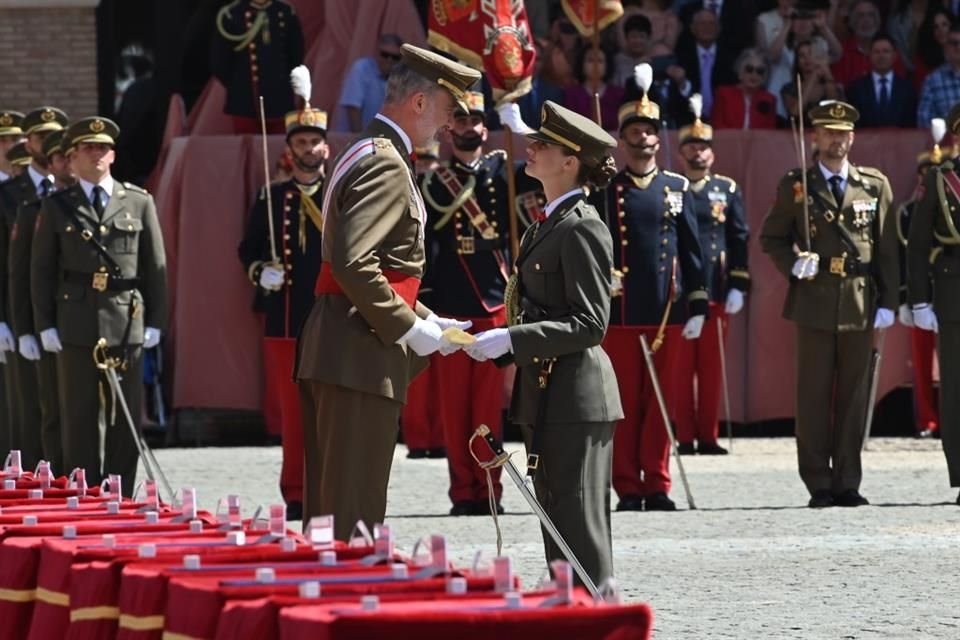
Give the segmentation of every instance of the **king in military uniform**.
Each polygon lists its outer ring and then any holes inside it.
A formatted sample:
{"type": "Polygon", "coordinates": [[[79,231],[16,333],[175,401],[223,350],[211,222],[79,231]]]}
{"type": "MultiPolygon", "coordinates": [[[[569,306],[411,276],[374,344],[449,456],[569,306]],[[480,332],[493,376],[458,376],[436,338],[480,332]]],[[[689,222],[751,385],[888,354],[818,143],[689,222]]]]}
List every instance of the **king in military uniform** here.
{"type": "Polygon", "coordinates": [[[71,124],[65,135],[65,148],[78,183],[44,199],[36,225],[31,258],[31,289],[35,324],[44,350],[56,353],[64,469],[83,468],[92,484],[109,474],[121,474],[124,494],[131,495],[136,475],[138,449],[110,390],[106,376],[94,360],[94,348],[102,338],[106,343],[106,354],[118,364],[122,393],[131,412],[135,430],[140,428],[142,386],[142,349],[156,346],[166,322],[166,270],[164,248],[153,198],[141,188],[113,180],[110,171],[119,130],[114,122],[102,117],[89,117],[71,124]]]}
{"type": "Polygon", "coordinates": [[[289,83],[290,72],[303,61],[305,46],[301,23],[292,6],[280,0],[235,0],[220,9],[216,18],[216,32],[211,41],[211,71],[227,90],[223,113],[233,117],[235,133],[259,133],[259,97],[263,97],[269,133],[284,133],[284,115],[295,109],[294,96],[289,83]]]}
{"type": "MultiPolygon", "coordinates": [[[[911,306],[913,323],[917,328],[937,333],[941,379],[940,402],[940,430],[943,450],[947,461],[949,485],[954,488],[960,487],[960,278],[960,217],[956,214],[960,201],[960,177],[957,158],[930,167],[923,181],[923,192],[914,211],[910,225],[907,248],[908,266],[908,301],[911,306]]],[[[952,108],[946,119],[947,130],[956,138],[960,133],[960,103],[952,108]]],[[[960,506],[960,494],[956,502],[960,506]]]]}
{"type": "Polygon", "coordinates": [[[619,109],[620,147],[627,156],[626,168],[617,174],[606,193],[606,207],[609,227],[614,241],[614,277],[610,329],[603,344],[616,370],[625,415],[615,434],[613,465],[613,485],[620,499],[617,510],[676,510],[675,504],[668,496],[671,485],[669,466],[670,440],[645,362],[639,337],[644,334],[654,351],[654,366],[668,407],[673,406],[674,377],[681,340],[698,339],[708,311],[708,295],[704,285],[702,256],[698,238],[696,215],[688,181],[684,176],[658,168],[656,155],[660,147],[660,114],[658,105],[645,95],[639,100],[626,103],[619,109]]]}
{"type": "Polygon", "coordinates": [[[877,169],[852,165],[848,159],[858,113],[850,104],[832,100],[822,102],[809,111],[820,159],[812,167],[791,170],[779,183],[775,204],[763,223],[760,244],[789,283],[783,317],[796,323],[796,436],[800,475],[811,496],[809,506],[816,509],[835,505],[853,507],[869,503],[859,492],[862,477],[861,452],[870,382],[870,364],[875,329],[885,329],[893,324],[898,303],[899,275],[895,212],[890,210],[892,195],[888,179],[877,169]]]}
{"type": "Polygon", "coordinates": [[[322,196],[324,166],[329,154],[326,138],[327,113],[311,108],[308,102],[302,110],[293,111],[286,116],[286,139],[293,165],[293,178],[264,187],[252,210],[238,254],[251,283],[256,289],[253,308],[264,315],[263,363],[265,384],[264,407],[277,407],[283,448],[280,489],[287,506],[287,518],[301,520],[303,492],[303,422],[298,388],[292,379],[297,335],[313,301],[313,289],[321,264],[322,196]],[[272,213],[273,219],[272,232],[268,217],[272,213]]]}
{"type": "MultiPolygon", "coordinates": [[[[450,133],[454,153],[449,167],[440,167],[423,179],[423,194],[428,213],[426,240],[431,308],[438,314],[470,321],[475,332],[506,326],[504,291],[510,270],[506,171],[511,170],[502,149],[483,155],[482,146],[487,137],[483,93],[471,92],[467,96],[467,110],[458,109],[450,133]]],[[[468,440],[478,425],[487,424],[497,439],[501,438],[504,371],[491,362],[476,362],[462,352],[435,360],[439,386],[431,391],[439,400],[446,445],[450,482],[449,496],[452,503],[451,515],[472,515],[490,513],[489,492],[485,473],[474,460],[468,448],[468,440]]],[[[502,492],[499,468],[491,471],[496,509],[502,492]]]]}
{"type": "Polygon", "coordinates": [[[727,450],[718,444],[722,378],[720,333],[718,325],[727,330],[730,316],[741,311],[750,280],[747,264],[749,235],[740,188],[731,178],[710,172],[714,159],[712,144],[713,129],[700,119],[701,97],[696,94],[690,99],[696,122],[679,131],[679,154],[684,163],[698,225],[699,240],[703,256],[704,279],[710,298],[710,313],[699,339],[678,341],[679,352],[675,382],[677,386],[675,413],[678,447],[681,454],[726,454],[727,450]]]}

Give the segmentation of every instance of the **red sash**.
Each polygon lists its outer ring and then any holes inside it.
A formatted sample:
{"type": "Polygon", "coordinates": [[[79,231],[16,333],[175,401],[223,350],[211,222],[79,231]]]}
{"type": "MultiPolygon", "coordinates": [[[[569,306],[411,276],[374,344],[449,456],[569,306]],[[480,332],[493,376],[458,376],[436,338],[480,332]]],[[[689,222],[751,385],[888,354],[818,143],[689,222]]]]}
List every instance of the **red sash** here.
{"type": "MultiPolygon", "coordinates": [[[[392,288],[411,308],[415,307],[421,281],[417,278],[395,270],[384,270],[383,274],[392,288]]],[[[332,270],[328,262],[323,262],[315,286],[314,295],[345,295],[343,289],[333,276],[332,270]]]]}

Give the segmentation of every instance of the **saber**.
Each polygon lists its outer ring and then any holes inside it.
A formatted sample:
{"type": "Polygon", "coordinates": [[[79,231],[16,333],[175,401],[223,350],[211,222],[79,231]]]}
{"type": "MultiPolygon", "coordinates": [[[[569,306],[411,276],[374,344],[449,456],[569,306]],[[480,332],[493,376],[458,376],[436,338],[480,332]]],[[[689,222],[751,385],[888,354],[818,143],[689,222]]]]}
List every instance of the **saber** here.
{"type": "Polygon", "coordinates": [[[670,442],[672,451],[678,467],[690,511],[697,509],[690,489],[681,458],[678,451],[676,440],[672,431],[666,405],[659,382],[653,360],[653,353],[648,344],[645,336],[641,333],[640,340],[647,368],[663,419],[665,428],[670,442]]]}
{"type": "Polygon", "coordinates": [[[726,415],[726,428],[730,453],[733,453],[733,440],[729,390],[723,329],[723,320],[722,316],[718,318],[717,326],[719,351],[720,359],[723,396],[726,415]]]}
{"type": "Polygon", "coordinates": [[[119,359],[108,357],[107,352],[107,342],[105,338],[100,338],[94,349],[94,359],[98,368],[104,372],[119,403],[139,454],[143,461],[145,472],[149,480],[154,481],[159,478],[173,505],[175,494],[152,451],[137,429],[134,422],[121,387],[119,378],[116,372],[116,368],[120,363],[119,359]]]}
{"type": "Polygon", "coordinates": [[[880,334],[877,345],[873,350],[871,356],[869,379],[870,379],[870,387],[868,395],[868,400],[861,451],[866,450],[872,429],[872,421],[874,413],[876,397],[878,388],[880,365],[886,334],[886,329],[879,329],[880,334]]]}
{"type": "Polygon", "coordinates": [[[276,249],[274,222],[272,202],[272,195],[270,191],[270,175],[268,153],[266,122],[263,96],[259,96],[259,105],[262,145],[262,150],[264,174],[264,190],[267,207],[267,212],[271,257],[272,263],[276,265],[280,263],[276,249]]]}
{"type": "Polygon", "coordinates": [[[499,466],[503,467],[554,542],[561,551],[593,598],[598,601],[603,600],[599,590],[537,499],[527,480],[518,470],[504,450],[502,444],[496,440],[489,428],[485,425],[480,425],[475,431],[471,439],[481,437],[487,444],[495,456],[493,460],[481,464],[486,468],[490,468],[499,466]]]}
{"type": "Polygon", "coordinates": [[[807,252],[812,252],[810,233],[810,219],[808,199],[808,189],[806,169],[805,132],[804,119],[805,116],[804,109],[802,81],[801,75],[798,73],[796,78],[797,82],[798,100],[800,107],[800,112],[798,120],[801,175],[803,198],[803,214],[804,228],[803,232],[805,245],[803,249],[807,252]]]}

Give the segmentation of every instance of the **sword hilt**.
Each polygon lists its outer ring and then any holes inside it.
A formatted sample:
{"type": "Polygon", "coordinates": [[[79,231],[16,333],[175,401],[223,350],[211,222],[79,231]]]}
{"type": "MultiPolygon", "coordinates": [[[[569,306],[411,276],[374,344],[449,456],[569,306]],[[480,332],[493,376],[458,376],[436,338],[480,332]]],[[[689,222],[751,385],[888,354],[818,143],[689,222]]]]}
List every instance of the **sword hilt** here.
{"type": "Polygon", "coordinates": [[[504,454],[502,443],[497,440],[487,425],[481,424],[475,429],[475,435],[482,438],[488,445],[495,455],[499,457],[504,454]]]}

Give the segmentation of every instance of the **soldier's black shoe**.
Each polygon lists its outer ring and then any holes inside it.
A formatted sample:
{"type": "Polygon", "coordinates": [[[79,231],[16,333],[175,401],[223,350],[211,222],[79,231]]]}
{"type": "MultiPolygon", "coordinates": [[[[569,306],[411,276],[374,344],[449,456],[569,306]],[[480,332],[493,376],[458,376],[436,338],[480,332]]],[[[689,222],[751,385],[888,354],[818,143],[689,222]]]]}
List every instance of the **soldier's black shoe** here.
{"type": "Polygon", "coordinates": [[[303,519],[303,506],[301,501],[291,501],[286,504],[286,521],[299,521],[303,519]]]}
{"type": "Polygon", "coordinates": [[[837,506],[846,507],[856,507],[869,505],[869,501],[864,497],[855,489],[847,489],[834,496],[834,502],[837,506]]]}
{"type": "Polygon", "coordinates": [[[406,457],[409,459],[422,459],[427,457],[428,453],[428,449],[418,448],[410,448],[406,457]]]}
{"type": "Polygon", "coordinates": [[[698,445],[697,453],[701,455],[726,455],[729,453],[727,449],[715,442],[711,443],[705,443],[701,442],[698,445]]]}
{"type": "Polygon", "coordinates": [[[824,508],[834,506],[834,497],[829,490],[818,490],[814,491],[808,503],[808,508],[824,508]]]}
{"type": "Polygon", "coordinates": [[[677,450],[680,455],[693,455],[696,453],[695,448],[693,443],[678,443],[677,450]]]}
{"type": "MultiPolygon", "coordinates": [[[[491,515],[490,511],[489,500],[487,499],[483,499],[475,502],[473,515],[491,515]]],[[[496,503],[496,511],[497,515],[502,515],[506,512],[498,500],[496,503]]]]}
{"type": "Polygon", "coordinates": [[[433,459],[441,459],[447,457],[446,453],[446,449],[443,447],[426,450],[426,457],[433,459]]]}
{"type": "Polygon", "coordinates": [[[477,515],[476,510],[476,503],[472,501],[456,501],[453,505],[449,512],[451,516],[462,516],[477,515]]]}
{"type": "Polygon", "coordinates": [[[644,498],[645,507],[645,511],[677,511],[676,505],[664,492],[659,492],[644,498]]]}
{"type": "Polygon", "coordinates": [[[620,499],[616,507],[616,511],[643,511],[643,497],[636,495],[626,495],[620,499]]]}

